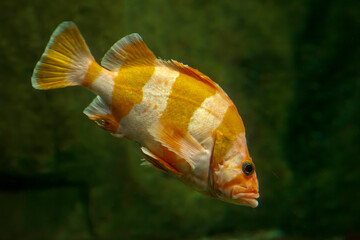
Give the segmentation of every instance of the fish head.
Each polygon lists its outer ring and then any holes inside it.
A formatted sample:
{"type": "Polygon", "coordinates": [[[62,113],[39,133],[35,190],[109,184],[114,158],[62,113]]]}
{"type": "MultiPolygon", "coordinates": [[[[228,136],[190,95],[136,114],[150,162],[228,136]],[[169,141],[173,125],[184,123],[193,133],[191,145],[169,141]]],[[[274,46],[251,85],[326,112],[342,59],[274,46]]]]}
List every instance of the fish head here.
{"type": "Polygon", "coordinates": [[[259,197],[259,185],[255,170],[255,166],[247,150],[245,137],[243,137],[240,142],[233,144],[233,147],[227,152],[222,161],[209,172],[209,188],[212,195],[224,201],[240,205],[250,206],[254,208],[258,206],[258,201],[255,199],[259,197]]]}

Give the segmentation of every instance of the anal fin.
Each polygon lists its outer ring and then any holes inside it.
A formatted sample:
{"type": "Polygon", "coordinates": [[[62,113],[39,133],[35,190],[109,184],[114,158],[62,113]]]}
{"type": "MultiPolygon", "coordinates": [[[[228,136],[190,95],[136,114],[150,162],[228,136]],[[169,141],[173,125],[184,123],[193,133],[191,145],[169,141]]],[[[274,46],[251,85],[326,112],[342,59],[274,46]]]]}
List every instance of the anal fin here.
{"type": "Polygon", "coordinates": [[[84,114],[88,116],[88,118],[94,121],[103,129],[115,135],[116,136],[120,136],[122,135],[117,132],[118,124],[118,123],[113,116],[110,108],[100,96],[97,96],[93,101],[83,112],[84,114]]]}

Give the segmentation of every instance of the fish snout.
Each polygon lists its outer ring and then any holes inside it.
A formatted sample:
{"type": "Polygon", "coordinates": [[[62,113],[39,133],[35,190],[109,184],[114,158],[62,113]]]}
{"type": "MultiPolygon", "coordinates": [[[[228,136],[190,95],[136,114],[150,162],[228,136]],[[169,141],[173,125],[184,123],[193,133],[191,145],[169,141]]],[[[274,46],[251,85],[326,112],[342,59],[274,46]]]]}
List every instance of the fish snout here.
{"type": "Polygon", "coordinates": [[[237,186],[234,186],[231,192],[230,197],[234,200],[236,204],[249,206],[254,208],[258,206],[258,201],[255,199],[259,198],[260,194],[259,194],[258,190],[252,189],[248,189],[237,186]],[[243,191],[245,190],[246,192],[243,191]]]}
{"type": "Polygon", "coordinates": [[[221,198],[225,200],[236,204],[241,205],[249,206],[254,208],[258,206],[258,201],[255,199],[259,198],[259,190],[258,183],[255,172],[251,177],[247,176],[239,175],[230,181],[220,186],[221,198]]]}

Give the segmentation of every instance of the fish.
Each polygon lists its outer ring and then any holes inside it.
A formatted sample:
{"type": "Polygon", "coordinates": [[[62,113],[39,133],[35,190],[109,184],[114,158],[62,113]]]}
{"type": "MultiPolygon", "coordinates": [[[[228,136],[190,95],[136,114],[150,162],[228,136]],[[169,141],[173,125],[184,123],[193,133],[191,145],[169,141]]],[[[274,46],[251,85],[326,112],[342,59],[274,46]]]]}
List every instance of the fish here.
{"type": "Polygon", "coordinates": [[[234,204],[254,207],[258,207],[259,187],[254,164],[248,150],[244,125],[235,105],[221,87],[201,72],[175,60],[164,60],[155,56],[138,33],[133,33],[124,37],[114,44],[102,59],[101,64],[96,62],[75,23],[67,21],[60,24],[52,34],[44,52],[35,67],[31,78],[32,86],[36,89],[44,90],[76,86],[85,87],[97,95],[88,107],[83,112],[89,119],[95,121],[98,126],[116,137],[128,139],[137,143],[141,153],[149,164],[178,179],[191,188],[210,197],[234,204]]]}

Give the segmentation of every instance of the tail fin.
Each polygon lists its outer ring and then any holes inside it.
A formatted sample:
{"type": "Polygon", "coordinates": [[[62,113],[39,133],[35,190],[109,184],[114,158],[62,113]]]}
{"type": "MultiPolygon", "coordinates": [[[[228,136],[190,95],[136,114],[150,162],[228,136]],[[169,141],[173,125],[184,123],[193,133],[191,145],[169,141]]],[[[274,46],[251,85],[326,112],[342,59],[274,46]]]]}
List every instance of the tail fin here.
{"type": "Polygon", "coordinates": [[[32,86],[37,89],[51,89],[77,85],[81,84],[85,76],[90,65],[94,60],[84,40],[75,24],[72,22],[62,22],[57,28],[52,35],[43,55],[35,67],[32,77],[32,86]]]}

